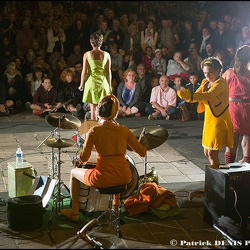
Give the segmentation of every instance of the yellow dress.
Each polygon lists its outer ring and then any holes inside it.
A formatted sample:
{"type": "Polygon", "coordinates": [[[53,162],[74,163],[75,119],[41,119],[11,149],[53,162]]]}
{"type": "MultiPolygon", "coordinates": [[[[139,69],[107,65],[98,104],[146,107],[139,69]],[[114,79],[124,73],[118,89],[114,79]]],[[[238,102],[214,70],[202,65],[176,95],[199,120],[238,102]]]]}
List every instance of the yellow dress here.
{"type": "Polygon", "coordinates": [[[88,66],[86,82],[85,81],[83,96],[83,102],[86,103],[98,104],[99,102],[102,98],[110,93],[110,86],[107,79],[106,74],[106,64],[108,59],[107,57],[107,53],[109,52],[104,51],[104,59],[102,60],[93,60],[90,51],[87,52],[88,62],[88,66]]]}
{"type": "Polygon", "coordinates": [[[208,82],[205,78],[202,82],[201,85],[193,95],[193,99],[199,101],[198,113],[205,111],[203,132],[202,139],[202,146],[207,149],[214,150],[220,150],[225,147],[233,148],[234,138],[233,127],[228,107],[229,103],[229,92],[228,85],[225,79],[221,78],[212,83],[210,88],[208,88],[208,82]],[[203,109],[200,108],[203,106],[203,109]]]}

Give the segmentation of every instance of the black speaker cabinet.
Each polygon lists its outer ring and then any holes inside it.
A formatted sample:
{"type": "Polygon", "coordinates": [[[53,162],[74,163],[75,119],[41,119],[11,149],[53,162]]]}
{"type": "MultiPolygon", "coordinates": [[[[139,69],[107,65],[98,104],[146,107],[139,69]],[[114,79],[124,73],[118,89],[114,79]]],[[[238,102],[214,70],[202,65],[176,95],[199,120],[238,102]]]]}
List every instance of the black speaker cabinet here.
{"type": "Polygon", "coordinates": [[[243,226],[247,224],[248,216],[250,216],[250,164],[246,163],[231,163],[229,169],[213,169],[206,166],[205,175],[205,185],[204,208],[204,221],[211,225],[217,222],[218,218],[222,216],[222,215],[230,217],[233,220],[243,226]]]}

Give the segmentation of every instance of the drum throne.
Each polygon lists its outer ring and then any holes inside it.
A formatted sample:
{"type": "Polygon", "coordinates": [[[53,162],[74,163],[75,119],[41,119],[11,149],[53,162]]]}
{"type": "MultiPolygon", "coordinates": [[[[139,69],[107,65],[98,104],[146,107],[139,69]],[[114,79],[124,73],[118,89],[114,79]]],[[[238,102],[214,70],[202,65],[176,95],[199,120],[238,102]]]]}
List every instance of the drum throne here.
{"type": "Polygon", "coordinates": [[[124,185],[114,186],[102,188],[95,187],[96,191],[102,194],[109,194],[109,204],[107,210],[103,212],[98,217],[93,219],[86,224],[81,230],[77,232],[78,236],[85,241],[95,248],[102,249],[102,244],[89,236],[87,233],[94,226],[98,223],[103,223],[104,221],[110,226],[114,227],[116,231],[117,236],[121,239],[122,235],[120,228],[120,225],[123,224],[123,220],[120,217],[122,200],[130,196],[138,187],[139,179],[139,175],[135,167],[133,159],[127,154],[127,159],[130,164],[130,169],[132,173],[132,179],[129,183],[124,185]],[[118,204],[119,201],[119,206],[118,204]]]}

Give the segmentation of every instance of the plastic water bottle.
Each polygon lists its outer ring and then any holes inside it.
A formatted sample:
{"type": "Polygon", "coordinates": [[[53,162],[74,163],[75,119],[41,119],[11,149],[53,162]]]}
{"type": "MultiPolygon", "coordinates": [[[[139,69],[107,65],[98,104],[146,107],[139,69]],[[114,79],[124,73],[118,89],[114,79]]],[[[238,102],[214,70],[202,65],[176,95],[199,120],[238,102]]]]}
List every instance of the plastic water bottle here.
{"type": "Polygon", "coordinates": [[[23,166],[23,153],[20,147],[18,147],[16,153],[16,168],[22,168],[23,166]]]}

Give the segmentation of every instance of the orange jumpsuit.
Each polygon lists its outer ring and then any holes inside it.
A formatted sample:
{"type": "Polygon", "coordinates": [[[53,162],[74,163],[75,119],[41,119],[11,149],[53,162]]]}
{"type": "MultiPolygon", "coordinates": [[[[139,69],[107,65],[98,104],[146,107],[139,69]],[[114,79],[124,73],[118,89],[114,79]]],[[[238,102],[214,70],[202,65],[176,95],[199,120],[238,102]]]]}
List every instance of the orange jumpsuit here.
{"type": "Polygon", "coordinates": [[[126,126],[118,124],[111,120],[107,120],[102,123],[92,127],[89,130],[82,150],[80,153],[80,158],[83,162],[87,162],[90,157],[94,145],[97,159],[96,167],[92,169],[88,169],[85,173],[84,178],[84,183],[89,186],[94,186],[99,188],[126,184],[131,181],[132,175],[129,163],[126,159],[126,151],[128,146],[142,157],[146,156],[146,148],[139,142],[137,138],[126,126]]]}

